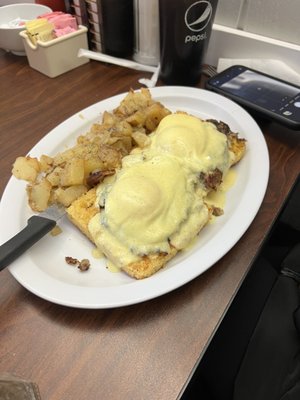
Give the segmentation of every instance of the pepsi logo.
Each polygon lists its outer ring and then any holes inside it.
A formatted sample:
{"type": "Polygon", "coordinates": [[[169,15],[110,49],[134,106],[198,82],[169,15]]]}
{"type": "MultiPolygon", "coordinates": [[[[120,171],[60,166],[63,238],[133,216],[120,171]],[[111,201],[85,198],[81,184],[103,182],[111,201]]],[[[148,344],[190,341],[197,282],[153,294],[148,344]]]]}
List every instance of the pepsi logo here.
{"type": "Polygon", "coordinates": [[[194,3],[186,10],[184,19],[186,25],[191,31],[195,32],[199,32],[206,28],[211,19],[213,10],[210,2],[202,0],[194,3]]]}

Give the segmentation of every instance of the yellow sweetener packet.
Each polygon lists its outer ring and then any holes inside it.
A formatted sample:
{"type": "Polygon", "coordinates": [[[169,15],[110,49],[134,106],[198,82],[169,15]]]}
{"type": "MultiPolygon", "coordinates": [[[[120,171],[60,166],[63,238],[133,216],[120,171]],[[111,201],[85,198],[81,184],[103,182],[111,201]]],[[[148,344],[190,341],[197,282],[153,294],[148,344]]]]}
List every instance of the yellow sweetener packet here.
{"type": "Polygon", "coordinates": [[[27,34],[29,38],[34,45],[36,45],[38,40],[41,41],[45,42],[53,39],[54,37],[53,33],[54,29],[54,25],[44,18],[41,18],[37,19],[26,22],[25,26],[27,31],[27,34]]]}

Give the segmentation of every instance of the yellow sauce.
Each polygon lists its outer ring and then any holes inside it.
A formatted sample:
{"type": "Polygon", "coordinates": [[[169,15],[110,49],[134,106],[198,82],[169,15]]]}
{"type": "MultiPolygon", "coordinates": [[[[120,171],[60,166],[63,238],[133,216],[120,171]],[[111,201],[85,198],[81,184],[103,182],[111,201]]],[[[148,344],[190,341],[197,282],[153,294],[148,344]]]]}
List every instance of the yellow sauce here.
{"type": "Polygon", "coordinates": [[[89,224],[89,230],[98,248],[102,250],[109,260],[109,268],[120,268],[132,262],[137,261],[144,255],[160,252],[170,253],[170,244],[179,250],[186,248],[199,232],[209,219],[209,211],[204,202],[207,193],[200,184],[199,176],[201,172],[213,171],[216,167],[225,174],[229,168],[230,158],[226,136],[216,130],[214,125],[186,114],[177,113],[167,116],[160,123],[156,132],[150,136],[150,145],[141,151],[133,153],[123,159],[121,168],[114,177],[109,178],[99,185],[97,192],[97,198],[102,211],[93,217],[89,224]]]}
{"type": "MultiPolygon", "coordinates": [[[[229,189],[235,184],[236,178],[236,174],[235,170],[230,169],[225,176],[221,184],[216,191],[211,191],[207,196],[205,200],[205,201],[208,205],[212,205],[221,209],[224,210],[226,202],[226,195],[229,189]]],[[[212,223],[216,220],[215,219],[214,217],[210,219],[211,224],[212,223]]]]}
{"type": "Polygon", "coordinates": [[[146,161],[129,164],[119,171],[114,182],[109,185],[100,185],[98,196],[105,199],[105,208],[100,214],[100,220],[98,215],[90,221],[89,229],[96,243],[100,248],[111,249],[109,256],[117,266],[124,265],[137,260],[141,255],[158,252],[170,253],[170,243],[178,249],[185,247],[192,236],[196,235],[208,219],[208,211],[201,198],[198,197],[194,189],[195,182],[191,179],[181,163],[176,158],[160,155],[146,161]]]}
{"type": "Polygon", "coordinates": [[[186,218],[187,210],[184,205],[190,203],[189,194],[186,181],[186,177],[179,163],[170,158],[164,157],[157,157],[152,160],[123,169],[108,195],[105,202],[106,222],[112,231],[116,233],[125,244],[130,237],[130,245],[135,246],[143,246],[143,244],[157,244],[159,249],[162,247],[162,242],[176,230],[179,223],[186,218]]]}
{"type": "Polygon", "coordinates": [[[167,116],[161,121],[156,131],[151,138],[151,144],[150,148],[155,152],[160,152],[170,154],[181,159],[195,172],[207,172],[216,168],[226,172],[229,167],[229,155],[226,136],[218,131],[214,124],[203,121],[193,116],[180,113],[175,113],[167,116]]]}
{"type": "Polygon", "coordinates": [[[121,271],[122,270],[110,261],[108,260],[106,264],[108,270],[113,273],[117,273],[121,271]]]}
{"type": "Polygon", "coordinates": [[[96,247],[97,248],[93,248],[92,252],[92,256],[96,259],[99,259],[104,257],[104,255],[100,249],[96,247]]]}
{"type": "Polygon", "coordinates": [[[232,169],[230,169],[225,176],[223,181],[221,185],[222,189],[225,191],[227,191],[235,185],[237,177],[236,171],[232,169]]]}

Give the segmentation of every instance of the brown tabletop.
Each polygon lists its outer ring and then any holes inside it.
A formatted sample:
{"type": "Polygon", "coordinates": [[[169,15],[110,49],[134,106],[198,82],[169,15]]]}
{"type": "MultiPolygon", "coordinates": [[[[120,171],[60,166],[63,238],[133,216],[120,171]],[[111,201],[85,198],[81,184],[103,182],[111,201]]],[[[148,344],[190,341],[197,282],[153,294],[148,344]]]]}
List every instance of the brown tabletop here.
{"type": "MultiPolygon", "coordinates": [[[[143,303],[115,309],[93,310],[75,309],[53,304],[36,296],[20,286],[7,269],[1,272],[0,289],[0,373],[12,373],[37,383],[43,400],[150,399],[176,399],[198,359],[204,351],[250,266],[259,246],[300,170],[300,134],[274,124],[259,122],[265,135],[270,155],[270,177],[265,199],[254,221],[239,242],[215,265],[196,279],[173,292],[143,303]]],[[[146,74],[115,66],[102,64],[94,61],[58,77],[51,79],[30,68],[25,57],[3,54],[0,58],[0,124],[1,128],[0,165],[0,189],[2,193],[10,176],[12,163],[17,156],[26,154],[38,140],[67,118],[88,106],[108,97],[139,88],[138,79],[146,74]]]]}

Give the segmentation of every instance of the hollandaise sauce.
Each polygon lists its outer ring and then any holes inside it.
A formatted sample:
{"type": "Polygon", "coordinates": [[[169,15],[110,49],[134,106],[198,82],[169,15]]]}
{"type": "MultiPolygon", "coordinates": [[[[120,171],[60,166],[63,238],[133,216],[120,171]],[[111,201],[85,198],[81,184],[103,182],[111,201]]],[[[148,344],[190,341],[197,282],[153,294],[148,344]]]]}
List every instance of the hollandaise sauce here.
{"type": "Polygon", "coordinates": [[[195,192],[193,178],[179,161],[173,157],[159,155],[143,162],[128,164],[119,171],[114,182],[107,185],[103,184],[99,186],[99,197],[103,200],[104,207],[100,214],[94,217],[90,223],[89,228],[97,244],[101,248],[110,249],[114,264],[120,266],[116,261],[127,264],[146,254],[153,253],[170,253],[170,244],[179,249],[186,246],[192,235],[196,234],[207,220],[208,216],[208,211],[202,200],[195,192]]]}
{"type": "Polygon", "coordinates": [[[104,253],[113,265],[119,268],[138,260],[145,255],[156,253],[169,253],[172,246],[179,250],[186,248],[208,221],[210,217],[209,209],[205,203],[206,191],[200,190],[199,176],[200,172],[208,172],[217,168],[224,174],[228,171],[230,164],[230,157],[226,136],[218,131],[212,123],[202,121],[195,117],[182,113],[167,115],[160,123],[155,133],[150,136],[150,144],[140,152],[135,152],[124,158],[122,162],[122,168],[114,175],[100,184],[97,191],[97,196],[101,211],[91,219],[89,226],[90,232],[96,244],[104,253]]]}
{"type": "Polygon", "coordinates": [[[171,154],[176,157],[181,159],[194,172],[207,172],[216,168],[223,172],[228,170],[230,162],[230,156],[228,150],[227,140],[226,136],[217,130],[216,126],[209,122],[203,121],[193,116],[181,113],[175,113],[167,116],[161,121],[155,133],[152,134],[151,141],[151,149],[155,152],[171,154]]]}
{"type": "MultiPolygon", "coordinates": [[[[211,205],[212,205],[221,209],[224,210],[226,203],[226,195],[228,191],[234,184],[236,180],[236,174],[235,170],[230,169],[224,177],[222,182],[221,184],[216,191],[213,191],[209,192],[205,200],[206,204],[211,205]]],[[[210,222],[214,222],[215,218],[211,217],[210,222]]]]}

